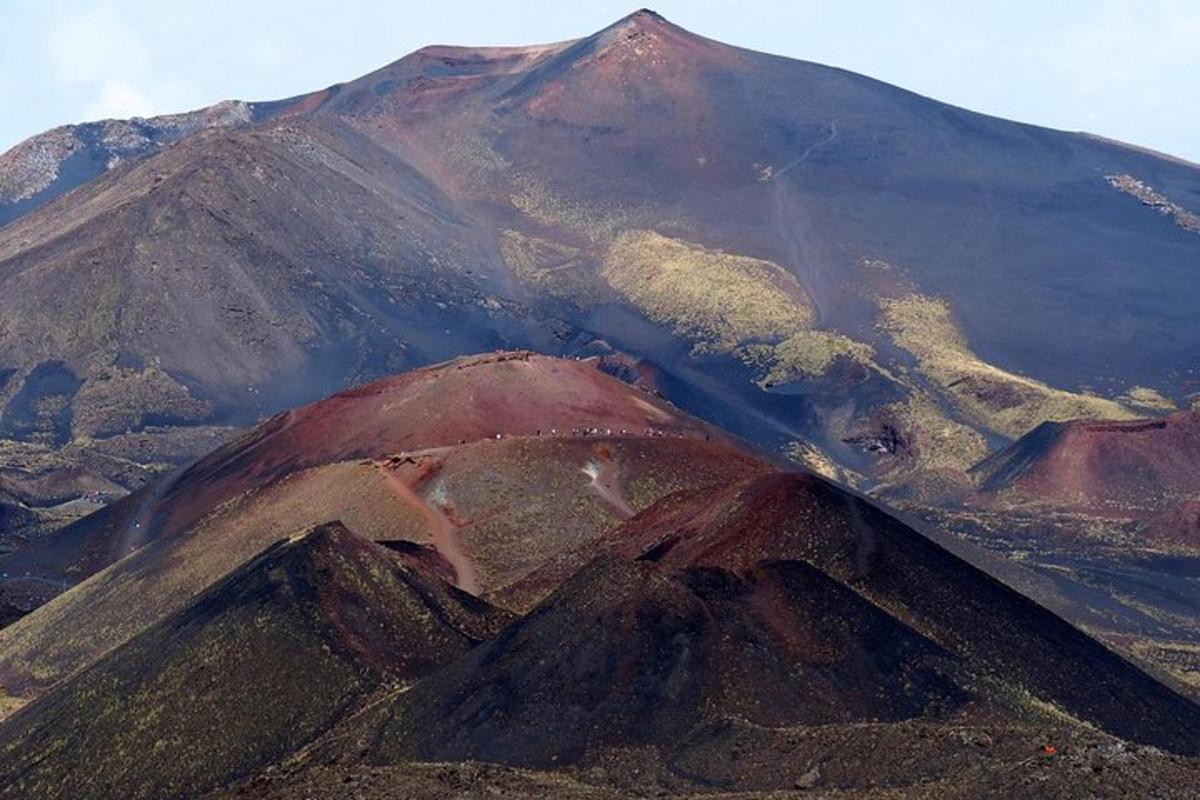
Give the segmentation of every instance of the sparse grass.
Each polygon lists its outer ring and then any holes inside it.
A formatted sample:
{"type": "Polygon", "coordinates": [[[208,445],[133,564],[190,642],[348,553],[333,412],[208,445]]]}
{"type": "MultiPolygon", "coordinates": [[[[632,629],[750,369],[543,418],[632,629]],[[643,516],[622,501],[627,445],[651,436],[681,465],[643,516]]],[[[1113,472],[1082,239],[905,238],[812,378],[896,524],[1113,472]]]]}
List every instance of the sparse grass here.
{"type": "Polygon", "coordinates": [[[1023,690],[1021,699],[1027,707],[1044,715],[1057,722],[1064,723],[1072,727],[1085,728],[1091,730],[1097,730],[1093,724],[1073,715],[1055,703],[1043,700],[1028,692],[1023,690]]]}
{"type": "Polygon", "coordinates": [[[967,415],[978,424],[1012,438],[1017,438],[1044,421],[1062,421],[1079,418],[1130,419],[1139,416],[1117,401],[1088,394],[1068,392],[1027,377],[1004,370],[981,360],[971,350],[953,318],[947,301],[915,294],[899,299],[886,299],[881,302],[883,317],[881,327],[891,335],[896,344],[916,357],[921,371],[967,415]]]}
{"type": "Polygon", "coordinates": [[[86,381],[75,398],[73,425],[76,438],[83,436],[104,436],[140,429],[146,415],[153,414],[180,420],[201,421],[211,413],[211,404],[194,398],[186,387],[160,369],[152,367],[140,371],[110,367],[86,381]]]}
{"type": "Polygon", "coordinates": [[[705,248],[648,231],[630,231],[619,236],[604,261],[603,274],[616,290],[655,321],[672,325],[677,332],[695,342],[697,352],[729,353],[748,341],[779,341],[809,326],[814,315],[806,294],[792,275],[771,262],[705,248]]]}
{"type": "Polygon", "coordinates": [[[0,721],[5,719],[28,702],[24,699],[7,695],[1,688],[0,691],[0,721]]]}
{"type": "Polygon", "coordinates": [[[514,206],[533,219],[546,225],[558,226],[583,235],[596,242],[608,242],[613,240],[619,231],[632,225],[635,215],[632,210],[617,203],[596,203],[583,201],[563,195],[528,175],[517,175],[511,180],[512,190],[509,200],[514,206]]]}
{"type": "Polygon", "coordinates": [[[811,443],[802,441],[793,441],[786,450],[785,454],[788,459],[825,478],[853,487],[861,485],[862,477],[853,471],[840,467],[820,449],[811,443]]]}
{"type": "Polygon", "coordinates": [[[1176,404],[1171,400],[1152,388],[1139,386],[1134,386],[1121,399],[1130,405],[1155,411],[1172,411],[1177,410],[1176,404]]]}
{"type": "Polygon", "coordinates": [[[511,169],[512,164],[494,149],[484,136],[478,133],[452,129],[447,135],[445,144],[447,157],[451,162],[464,180],[477,185],[487,185],[492,183],[501,175],[511,169]]]}
{"type": "Polygon", "coordinates": [[[501,235],[501,250],[506,265],[525,285],[581,306],[589,305],[608,292],[577,248],[506,229],[501,235]]]}
{"type": "Polygon", "coordinates": [[[1134,654],[1166,671],[1184,684],[1200,689],[1200,645],[1186,642],[1145,640],[1132,642],[1130,648],[1134,654]]]}
{"type": "Polygon", "coordinates": [[[945,470],[965,471],[988,455],[990,448],[985,438],[973,428],[949,418],[933,399],[922,393],[915,393],[903,402],[890,405],[883,410],[894,418],[896,427],[914,440],[914,459],[911,468],[916,471],[945,470]]]}
{"type": "Polygon", "coordinates": [[[838,358],[844,357],[865,365],[873,364],[874,350],[869,344],[856,341],[837,333],[818,330],[800,330],[771,348],[772,366],[759,383],[763,385],[784,383],[803,377],[818,377],[824,374],[838,358]]]}
{"type": "Polygon", "coordinates": [[[671,325],[677,333],[693,342],[695,354],[732,354],[760,372],[760,387],[823,375],[838,358],[848,358],[864,365],[874,365],[874,350],[868,345],[835,332],[811,329],[814,314],[809,297],[793,275],[772,262],[711,249],[649,231],[629,231],[618,237],[604,260],[603,274],[612,286],[654,321],[671,325]]]}

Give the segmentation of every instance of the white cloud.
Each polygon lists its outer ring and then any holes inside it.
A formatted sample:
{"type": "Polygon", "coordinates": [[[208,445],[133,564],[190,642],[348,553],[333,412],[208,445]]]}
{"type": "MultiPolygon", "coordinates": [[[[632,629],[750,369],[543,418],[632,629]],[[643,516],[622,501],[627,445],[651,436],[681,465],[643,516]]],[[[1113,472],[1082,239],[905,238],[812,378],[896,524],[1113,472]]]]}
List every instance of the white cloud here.
{"type": "Polygon", "coordinates": [[[189,93],[177,81],[164,77],[154,58],[151,45],[156,43],[144,39],[145,33],[127,24],[110,7],[93,7],[58,21],[58,26],[49,31],[46,41],[46,52],[50,55],[51,75],[64,90],[77,96],[85,119],[144,117],[179,110],[173,104],[185,99],[189,93]]]}
{"type": "Polygon", "coordinates": [[[135,87],[120,80],[108,79],[101,84],[99,94],[85,109],[86,119],[95,119],[145,117],[153,115],[157,110],[153,102],[135,87]]]}

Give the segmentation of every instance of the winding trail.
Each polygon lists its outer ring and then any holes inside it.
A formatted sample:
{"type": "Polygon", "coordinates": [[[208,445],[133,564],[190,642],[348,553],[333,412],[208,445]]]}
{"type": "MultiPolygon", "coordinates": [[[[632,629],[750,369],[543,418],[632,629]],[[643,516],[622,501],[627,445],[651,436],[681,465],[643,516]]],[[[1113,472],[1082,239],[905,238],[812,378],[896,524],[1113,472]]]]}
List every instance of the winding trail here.
{"type": "Polygon", "coordinates": [[[837,138],[838,134],[837,122],[834,118],[830,123],[830,131],[827,138],[808,146],[800,156],[777,171],[772,177],[776,179],[783,176],[806,161],[811,154],[820,148],[831,143],[837,138]]]}
{"type": "Polygon", "coordinates": [[[425,521],[436,550],[454,569],[457,587],[477,597],[481,591],[474,565],[463,549],[458,527],[441,509],[427,501],[392,470],[384,466],[380,466],[389,487],[404,503],[418,512],[425,521]]]}
{"type": "Polygon", "coordinates": [[[811,249],[798,231],[805,216],[802,210],[797,206],[790,182],[783,178],[806,162],[813,153],[835,141],[838,136],[837,120],[830,120],[828,135],[823,139],[808,146],[801,154],[774,173],[771,178],[774,188],[773,207],[774,227],[780,239],[785,245],[791,273],[803,284],[814,313],[814,324],[820,323],[828,317],[819,297],[831,294],[833,289],[831,279],[808,254],[811,249]]]}

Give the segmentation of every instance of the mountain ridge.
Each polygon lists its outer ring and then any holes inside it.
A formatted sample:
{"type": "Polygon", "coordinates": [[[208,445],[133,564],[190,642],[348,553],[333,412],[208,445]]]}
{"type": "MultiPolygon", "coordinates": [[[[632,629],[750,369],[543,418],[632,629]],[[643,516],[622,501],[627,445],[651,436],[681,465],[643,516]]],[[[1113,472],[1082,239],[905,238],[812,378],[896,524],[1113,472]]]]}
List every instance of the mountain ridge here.
{"type": "MultiPolygon", "coordinates": [[[[1192,249],[1102,180],[1106,174],[1133,174],[1174,203],[1183,198],[1175,165],[1070,134],[984,117],[836,68],[743,50],[699,37],[643,9],[586,38],[528,48],[423,48],[361,78],[276,103],[251,104],[236,124],[200,128],[55,200],[53,218],[36,210],[1,227],[0,278],[12,296],[0,334],[0,403],[9,435],[54,443],[142,430],[161,420],[174,431],[211,423],[239,424],[362,380],[495,345],[570,354],[596,339],[652,359],[739,432],[777,452],[806,439],[837,465],[873,479],[888,468],[843,443],[859,434],[822,418],[836,413],[822,381],[829,375],[855,389],[853,417],[867,420],[891,399],[953,419],[970,404],[968,425],[985,436],[1015,433],[993,419],[1012,392],[1029,393],[1028,379],[1080,397],[1099,376],[1184,399],[1163,376],[1179,374],[1185,293],[1149,291],[1118,265],[1153,258],[1168,272],[1192,249]],[[733,277],[749,257],[790,274],[813,307],[811,319],[731,332],[714,347],[712,330],[686,328],[681,319],[728,317],[739,294],[714,307],[711,293],[675,301],[633,292],[609,264],[656,250],[672,253],[688,282],[705,258],[733,277]],[[896,301],[943,297],[979,369],[967,384],[942,371],[951,354],[919,354],[920,381],[898,376],[907,346],[886,316],[896,301]],[[1135,305],[1129,318],[1159,355],[1104,368],[1116,348],[1075,334],[1084,258],[1103,249],[1107,286],[1135,305]],[[1019,304],[1062,335],[1051,340],[1065,358],[1044,356],[1004,314],[1019,304]],[[46,304],[50,278],[90,304],[67,313],[87,327],[40,318],[27,307],[46,304]],[[760,391],[715,392],[690,375],[717,361],[760,383],[760,391]],[[1020,270],[1066,258],[1065,291],[1020,270]],[[463,329],[444,345],[431,339],[454,315],[463,329]],[[147,326],[128,322],[111,307],[118,295],[147,326]],[[973,280],[965,281],[956,250],[971,255],[973,280]],[[1014,260],[1005,239],[1022,239],[1030,251],[1014,260]],[[61,220],[74,218],[95,227],[65,230],[61,220]],[[281,368],[302,378],[283,390],[281,368]],[[1057,210],[1055,192],[1075,198],[1057,210]]],[[[1102,414],[1084,400],[1033,400],[1038,415],[1102,414]]],[[[746,291],[762,292],[757,274],[744,273],[746,291]]]]}

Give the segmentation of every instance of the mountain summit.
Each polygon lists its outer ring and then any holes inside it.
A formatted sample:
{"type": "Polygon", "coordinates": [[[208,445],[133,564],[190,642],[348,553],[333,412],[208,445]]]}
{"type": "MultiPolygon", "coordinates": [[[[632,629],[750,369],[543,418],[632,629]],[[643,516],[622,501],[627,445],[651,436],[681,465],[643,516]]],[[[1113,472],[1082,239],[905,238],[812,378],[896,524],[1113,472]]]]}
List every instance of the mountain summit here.
{"type": "MultiPolygon", "coordinates": [[[[1117,143],[980,116],[838,69],[743,50],[698,37],[643,9],[592,36],[558,44],[511,48],[430,47],[354,81],[278,102],[227,105],[190,115],[65,129],[25,142],[0,160],[0,431],[38,475],[83,463],[90,479],[136,489],[154,469],[195,456],[232,428],[346,386],[469,352],[521,347],[561,355],[621,352],[658,370],[660,388],[682,405],[765,447],[862,487],[967,483],[974,463],[1047,421],[1132,418],[1186,406],[1200,326],[1199,237],[1189,222],[1200,210],[1200,170],[1117,143]]],[[[32,497],[24,492],[10,518],[27,520],[32,497]]]]}

